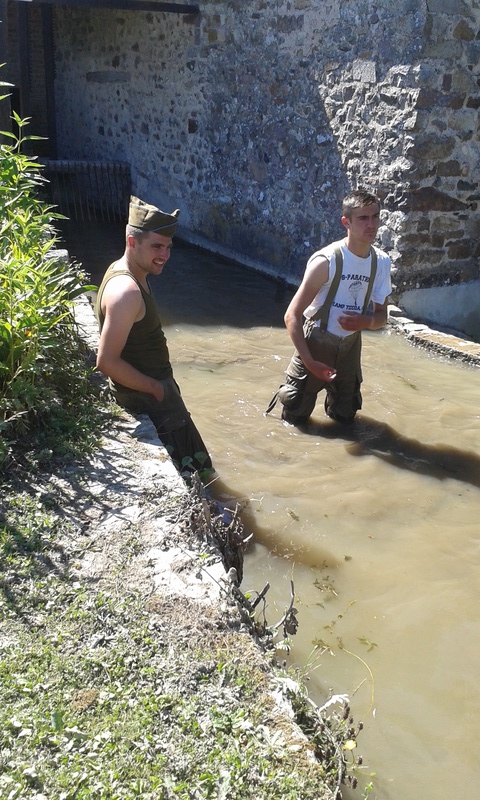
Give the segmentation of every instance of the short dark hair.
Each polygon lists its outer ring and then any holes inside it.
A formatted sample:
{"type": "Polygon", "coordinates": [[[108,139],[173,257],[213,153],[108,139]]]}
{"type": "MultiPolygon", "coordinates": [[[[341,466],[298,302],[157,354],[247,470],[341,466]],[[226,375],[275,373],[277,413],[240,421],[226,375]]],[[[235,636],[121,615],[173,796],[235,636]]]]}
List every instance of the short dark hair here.
{"type": "Polygon", "coordinates": [[[145,229],[140,228],[127,224],[126,227],[126,237],[131,236],[139,242],[149,233],[145,229]]]}
{"type": "Polygon", "coordinates": [[[353,209],[377,203],[380,209],[380,199],[374,194],[366,190],[360,189],[351,192],[344,197],[342,205],[342,215],[349,219],[351,219],[353,209]]]}

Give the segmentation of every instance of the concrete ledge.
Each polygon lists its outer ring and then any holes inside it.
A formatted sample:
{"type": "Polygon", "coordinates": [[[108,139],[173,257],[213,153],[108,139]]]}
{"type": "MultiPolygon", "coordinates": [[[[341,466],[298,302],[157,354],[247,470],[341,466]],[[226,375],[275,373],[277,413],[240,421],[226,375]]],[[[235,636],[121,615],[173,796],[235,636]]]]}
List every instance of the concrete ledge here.
{"type": "Polygon", "coordinates": [[[453,334],[432,329],[428,325],[414,321],[404,316],[404,312],[392,304],[388,309],[388,324],[402,334],[415,345],[447,357],[458,360],[473,366],[480,366],[480,344],[462,338],[453,334]]]}

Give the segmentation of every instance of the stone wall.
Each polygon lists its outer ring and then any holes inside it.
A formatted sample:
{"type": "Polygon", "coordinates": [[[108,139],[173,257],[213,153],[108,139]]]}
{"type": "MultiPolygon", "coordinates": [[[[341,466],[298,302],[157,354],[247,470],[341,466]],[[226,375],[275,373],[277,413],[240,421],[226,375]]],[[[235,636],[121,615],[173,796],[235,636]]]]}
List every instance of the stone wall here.
{"type": "Polygon", "coordinates": [[[379,0],[375,3],[347,0],[201,0],[199,16],[114,10],[55,8],[56,86],[59,158],[126,160],[131,163],[134,192],[170,210],[179,205],[184,236],[294,281],[302,274],[306,258],[314,249],[343,234],[338,212],[341,198],[350,187],[363,186],[378,191],[384,201],[381,241],[394,260],[398,291],[468,281],[479,277],[478,108],[480,104],[479,0],[379,0]]]}

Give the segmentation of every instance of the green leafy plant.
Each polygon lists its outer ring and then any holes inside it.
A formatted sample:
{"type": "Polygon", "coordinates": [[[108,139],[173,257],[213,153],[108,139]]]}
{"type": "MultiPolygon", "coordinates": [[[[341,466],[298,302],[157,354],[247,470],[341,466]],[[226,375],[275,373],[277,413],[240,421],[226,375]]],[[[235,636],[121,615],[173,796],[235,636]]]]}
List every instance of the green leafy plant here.
{"type": "Polygon", "coordinates": [[[60,216],[41,199],[40,191],[46,182],[36,158],[25,154],[28,143],[41,137],[25,135],[24,130],[28,123],[14,112],[13,117],[19,135],[3,131],[0,136],[0,290],[0,468],[5,465],[11,446],[27,433],[35,435],[49,431],[42,454],[44,461],[59,447],[65,446],[65,438],[87,429],[84,410],[94,389],[88,378],[89,369],[74,320],[73,303],[77,296],[91,287],[85,285],[85,277],[78,268],[61,258],[54,223],[60,216]]]}

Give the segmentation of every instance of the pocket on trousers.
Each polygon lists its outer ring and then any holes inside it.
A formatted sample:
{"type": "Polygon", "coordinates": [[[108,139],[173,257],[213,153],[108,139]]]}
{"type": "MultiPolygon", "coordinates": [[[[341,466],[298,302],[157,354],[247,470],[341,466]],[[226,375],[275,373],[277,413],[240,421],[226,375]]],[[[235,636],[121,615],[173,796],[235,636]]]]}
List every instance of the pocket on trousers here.
{"type": "Polygon", "coordinates": [[[287,376],[287,380],[290,381],[281,386],[278,392],[278,398],[283,405],[288,409],[294,410],[296,408],[300,405],[305,390],[307,375],[303,378],[292,378],[291,376],[287,376]]]}

